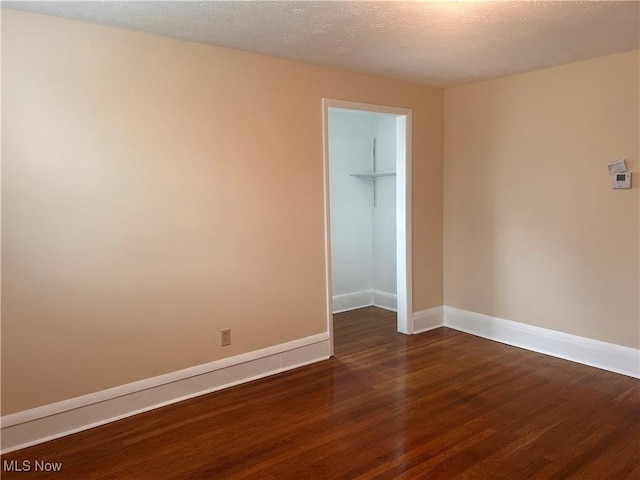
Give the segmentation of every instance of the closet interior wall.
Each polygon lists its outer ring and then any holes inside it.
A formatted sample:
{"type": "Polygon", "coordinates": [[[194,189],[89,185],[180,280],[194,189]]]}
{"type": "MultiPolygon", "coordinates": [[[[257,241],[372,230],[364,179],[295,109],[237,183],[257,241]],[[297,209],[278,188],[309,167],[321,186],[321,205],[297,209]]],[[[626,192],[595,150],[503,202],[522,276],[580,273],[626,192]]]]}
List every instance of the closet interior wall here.
{"type": "Polygon", "coordinates": [[[395,311],[397,306],[396,243],[396,175],[382,176],[374,179],[353,176],[355,174],[370,173],[374,171],[374,142],[375,146],[375,172],[396,172],[396,116],[339,109],[329,109],[329,150],[332,280],[333,313],[371,305],[375,305],[395,311]]]}

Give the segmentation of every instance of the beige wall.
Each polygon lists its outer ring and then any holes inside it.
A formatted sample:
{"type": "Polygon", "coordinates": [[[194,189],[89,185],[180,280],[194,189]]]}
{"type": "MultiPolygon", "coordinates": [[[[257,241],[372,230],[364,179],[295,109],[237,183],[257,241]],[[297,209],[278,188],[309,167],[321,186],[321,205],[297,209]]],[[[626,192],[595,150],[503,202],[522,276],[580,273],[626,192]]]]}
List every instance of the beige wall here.
{"type": "Polygon", "coordinates": [[[442,305],[443,91],[348,72],[289,62],[232,50],[27,13],[3,10],[2,31],[3,214],[2,219],[2,414],[7,414],[281,343],[326,331],[324,252],[322,97],[411,108],[413,112],[413,240],[414,310],[442,305]],[[219,348],[219,330],[232,327],[233,346],[219,348]]]}
{"type": "Polygon", "coordinates": [[[636,51],[446,90],[445,100],[445,305],[632,347],[639,347],[639,242],[639,55],[636,51]],[[605,163],[624,156],[634,176],[632,190],[611,190],[605,163]]]}

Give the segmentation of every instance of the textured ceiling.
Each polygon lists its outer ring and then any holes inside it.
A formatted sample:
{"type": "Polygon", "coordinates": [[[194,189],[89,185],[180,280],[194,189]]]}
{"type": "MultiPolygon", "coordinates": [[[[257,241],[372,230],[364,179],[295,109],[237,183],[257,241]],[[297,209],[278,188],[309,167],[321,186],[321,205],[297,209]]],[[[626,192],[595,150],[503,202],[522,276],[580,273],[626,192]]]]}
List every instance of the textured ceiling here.
{"type": "Polygon", "coordinates": [[[440,87],[468,83],[640,48],[640,2],[585,2],[563,1],[557,2],[493,1],[489,2],[303,1],[217,1],[201,2],[163,1],[37,2],[3,2],[4,7],[58,16],[212,44],[309,63],[336,67],[440,87]]]}

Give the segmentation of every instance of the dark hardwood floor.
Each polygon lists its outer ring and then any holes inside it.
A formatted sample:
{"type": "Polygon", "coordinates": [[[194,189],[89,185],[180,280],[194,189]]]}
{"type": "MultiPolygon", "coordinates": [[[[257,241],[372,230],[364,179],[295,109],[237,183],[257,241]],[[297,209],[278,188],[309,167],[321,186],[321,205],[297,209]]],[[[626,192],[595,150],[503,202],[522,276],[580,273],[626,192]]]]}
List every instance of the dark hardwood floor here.
{"type": "Polygon", "coordinates": [[[592,479],[640,479],[640,384],[639,380],[515,348],[444,328],[409,337],[395,332],[395,314],[371,307],[335,316],[335,358],[173,405],[3,456],[1,460],[63,462],[61,473],[4,472],[2,479],[199,479],[592,479]]]}

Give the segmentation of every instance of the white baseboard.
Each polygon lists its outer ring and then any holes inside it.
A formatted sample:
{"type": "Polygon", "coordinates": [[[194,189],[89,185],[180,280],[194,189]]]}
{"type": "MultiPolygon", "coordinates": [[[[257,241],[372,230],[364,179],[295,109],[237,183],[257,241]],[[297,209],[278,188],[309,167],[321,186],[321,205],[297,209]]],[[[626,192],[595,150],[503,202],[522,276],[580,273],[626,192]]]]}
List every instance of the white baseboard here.
{"type": "Polygon", "coordinates": [[[333,309],[333,313],[340,313],[356,309],[370,306],[374,306],[393,311],[397,311],[397,295],[372,289],[346,293],[332,296],[333,309]]]}
{"type": "Polygon", "coordinates": [[[451,307],[444,307],[444,326],[510,345],[587,365],[640,379],[640,350],[583,337],[512,321],[451,307]]]}
{"type": "Polygon", "coordinates": [[[259,350],[120,386],[75,398],[1,417],[1,441],[3,454],[108,423],[160,407],[264,377],[329,358],[329,336],[327,332],[259,350]]]}
{"type": "Polygon", "coordinates": [[[442,306],[438,306],[425,310],[414,312],[413,317],[413,333],[415,334],[424,332],[444,326],[444,310],[442,306]]]}
{"type": "Polygon", "coordinates": [[[397,313],[397,296],[398,295],[378,290],[373,290],[373,305],[377,307],[392,311],[397,313]]]}
{"type": "Polygon", "coordinates": [[[340,313],[373,305],[373,297],[372,290],[364,290],[345,294],[333,295],[332,299],[333,307],[333,313],[340,313]]]}

